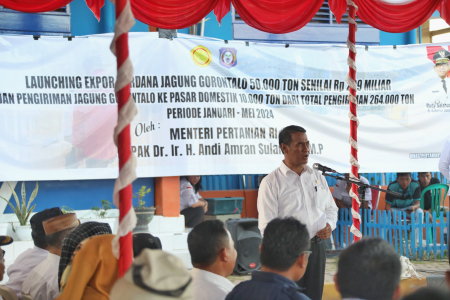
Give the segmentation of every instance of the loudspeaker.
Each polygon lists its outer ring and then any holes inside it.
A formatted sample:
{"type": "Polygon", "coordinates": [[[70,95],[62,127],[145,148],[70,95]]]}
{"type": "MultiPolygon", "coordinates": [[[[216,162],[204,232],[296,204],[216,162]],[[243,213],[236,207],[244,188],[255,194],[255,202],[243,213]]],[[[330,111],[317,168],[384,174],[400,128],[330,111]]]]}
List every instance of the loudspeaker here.
{"type": "Polygon", "coordinates": [[[262,241],[262,237],[258,228],[258,220],[253,218],[246,218],[244,219],[230,219],[226,221],[226,227],[230,233],[235,245],[237,253],[236,265],[233,271],[234,273],[239,275],[248,274],[255,270],[260,270],[260,260],[259,247],[262,241]]]}

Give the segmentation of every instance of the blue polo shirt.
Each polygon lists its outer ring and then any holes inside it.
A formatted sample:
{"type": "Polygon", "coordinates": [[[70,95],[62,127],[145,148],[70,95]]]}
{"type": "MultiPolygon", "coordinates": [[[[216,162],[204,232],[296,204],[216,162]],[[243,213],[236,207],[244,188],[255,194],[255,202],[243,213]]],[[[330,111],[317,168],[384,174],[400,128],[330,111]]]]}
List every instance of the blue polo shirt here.
{"type": "Polygon", "coordinates": [[[300,292],[302,289],[298,287],[296,283],[283,276],[269,272],[253,271],[251,280],[240,283],[231,291],[225,299],[228,300],[247,300],[251,299],[264,300],[310,300],[310,298],[300,292]]]}
{"type": "Polygon", "coordinates": [[[400,184],[396,181],[392,182],[388,187],[388,190],[396,192],[402,194],[402,197],[394,196],[390,194],[386,194],[386,199],[385,197],[386,203],[390,203],[392,207],[397,208],[406,208],[411,206],[415,204],[414,201],[420,201],[421,195],[421,191],[419,182],[413,179],[410,184],[405,191],[401,188],[400,184]]]}

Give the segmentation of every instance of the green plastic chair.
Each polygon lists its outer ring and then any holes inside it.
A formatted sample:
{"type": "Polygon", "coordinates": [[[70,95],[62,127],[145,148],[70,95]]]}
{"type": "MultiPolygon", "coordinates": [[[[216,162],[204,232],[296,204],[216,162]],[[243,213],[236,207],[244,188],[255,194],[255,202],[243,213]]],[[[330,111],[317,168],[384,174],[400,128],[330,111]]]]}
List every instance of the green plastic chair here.
{"type": "MultiPolygon", "coordinates": [[[[449,186],[445,184],[434,184],[432,185],[427,187],[422,191],[421,195],[420,204],[420,208],[424,210],[424,196],[426,192],[430,191],[431,195],[431,214],[436,211],[436,218],[440,218],[442,223],[443,221],[443,217],[442,219],[440,214],[441,208],[441,199],[442,201],[442,205],[444,204],[446,196],[447,196],[449,188],[449,186]],[[443,189],[445,191],[442,193],[443,189]],[[444,197],[441,196],[444,195],[444,197]]],[[[433,229],[429,228],[429,243],[432,243],[432,230],[433,229]]]]}

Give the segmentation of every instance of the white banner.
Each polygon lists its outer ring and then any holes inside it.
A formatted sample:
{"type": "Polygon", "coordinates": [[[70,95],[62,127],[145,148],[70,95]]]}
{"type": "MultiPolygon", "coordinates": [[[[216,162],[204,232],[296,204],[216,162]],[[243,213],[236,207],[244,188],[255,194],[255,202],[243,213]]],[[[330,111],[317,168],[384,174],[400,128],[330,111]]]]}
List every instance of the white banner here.
{"type": "MultiPolygon", "coordinates": [[[[260,44],[197,38],[185,35],[172,40],[158,39],[155,33],[130,33],[130,54],[134,67],[132,91],[140,113],[131,124],[133,150],[137,158],[139,177],[209,174],[256,174],[267,173],[278,167],[283,157],[278,147],[278,133],[283,127],[294,124],[305,128],[311,144],[310,164],[317,162],[343,172],[350,171],[349,125],[346,76],[348,49],[342,45],[296,45],[260,44]]],[[[0,36],[0,125],[0,180],[53,180],[115,178],[118,172],[117,151],[112,138],[117,116],[114,91],[116,62],[109,49],[112,35],[99,35],[68,40],[60,37],[41,37],[37,42],[28,36],[0,36]]],[[[450,85],[446,76],[449,70],[448,64],[433,64],[438,57],[441,63],[449,53],[449,45],[438,46],[360,47],[356,58],[360,125],[358,130],[359,160],[362,172],[437,171],[439,154],[449,133],[450,85]]]]}

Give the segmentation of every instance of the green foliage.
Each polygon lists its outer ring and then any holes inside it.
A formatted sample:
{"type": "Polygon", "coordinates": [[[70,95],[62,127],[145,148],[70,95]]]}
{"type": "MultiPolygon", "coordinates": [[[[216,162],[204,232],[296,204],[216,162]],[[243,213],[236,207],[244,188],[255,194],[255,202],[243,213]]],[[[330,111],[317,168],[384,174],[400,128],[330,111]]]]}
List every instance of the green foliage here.
{"type": "Polygon", "coordinates": [[[112,208],[111,203],[108,201],[104,199],[102,199],[101,202],[101,207],[93,207],[92,209],[97,217],[98,218],[105,218],[107,213],[107,210],[112,208]]]}
{"type": "Polygon", "coordinates": [[[143,199],[144,198],[146,194],[150,193],[151,189],[149,187],[147,190],[146,186],[142,186],[139,190],[139,191],[134,194],[136,195],[133,195],[133,198],[137,198],[138,200],[138,206],[134,208],[138,209],[142,209],[149,208],[145,206],[145,202],[146,203],[143,199]]]}
{"type": "Polygon", "coordinates": [[[62,209],[61,209],[64,215],[65,214],[70,213],[74,213],[74,210],[73,209],[66,206],[62,206],[62,209]]]}
{"type": "Polygon", "coordinates": [[[30,208],[30,205],[36,197],[38,192],[38,183],[36,180],[36,186],[31,195],[27,204],[26,197],[25,182],[22,182],[21,193],[21,200],[20,202],[18,196],[14,190],[11,186],[9,182],[7,182],[11,190],[13,195],[16,202],[16,208],[6,199],[0,196],[4,200],[8,203],[16,215],[18,219],[21,226],[25,226],[27,223],[31,213],[35,209],[36,204],[30,208]]]}

